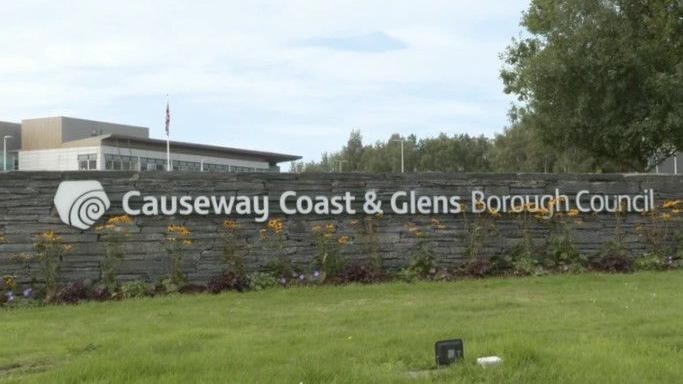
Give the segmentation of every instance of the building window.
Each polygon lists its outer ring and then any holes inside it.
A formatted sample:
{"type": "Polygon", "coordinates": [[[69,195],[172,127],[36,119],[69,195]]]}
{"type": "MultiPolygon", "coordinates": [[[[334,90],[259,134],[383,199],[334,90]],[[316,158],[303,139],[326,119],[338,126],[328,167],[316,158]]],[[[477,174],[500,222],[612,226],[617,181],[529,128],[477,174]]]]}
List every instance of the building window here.
{"type": "Polygon", "coordinates": [[[97,154],[86,154],[82,155],[78,155],[78,160],[79,170],[97,170],[97,154]]]}
{"type": "Polygon", "coordinates": [[[138,170],[138,157],[134,156],[114,155],[105,154],[105,170],[138,170]]]}
{"type": "Polygon", "coordinates": [[[174,171],[190,171],[199,172],[201,169],[201,163],[199,162],[173,160],[172,162],[172,166],[174,171]]]}

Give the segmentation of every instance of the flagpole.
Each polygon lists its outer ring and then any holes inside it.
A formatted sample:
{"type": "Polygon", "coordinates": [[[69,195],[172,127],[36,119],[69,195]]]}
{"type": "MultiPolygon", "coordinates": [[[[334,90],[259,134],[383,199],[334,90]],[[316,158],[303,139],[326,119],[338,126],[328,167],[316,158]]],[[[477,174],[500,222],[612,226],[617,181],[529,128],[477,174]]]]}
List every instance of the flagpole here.
{"type": "Polygon", "coordinates": [[[173,169],[171,168],[170,149],[170,139],[168,133],[166,142],[167,146],[167,171],[169,171],[169,172],[173,169]]]}

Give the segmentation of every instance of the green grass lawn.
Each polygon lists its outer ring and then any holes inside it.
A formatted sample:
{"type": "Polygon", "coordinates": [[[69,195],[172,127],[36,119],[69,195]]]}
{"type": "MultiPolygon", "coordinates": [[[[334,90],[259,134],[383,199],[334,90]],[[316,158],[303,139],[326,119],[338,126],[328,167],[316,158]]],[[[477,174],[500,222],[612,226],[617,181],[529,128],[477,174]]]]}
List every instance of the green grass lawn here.
{"type": "Polygon", "coordinates": [[[683,381],[683,271],[626,275],[595,274],[408,284],[398,283],[364,286],[298,288],[216,295],[179,296],[65,306],[0,310],[0,382],[56,383],[60,382],[267,383],[455,382],[528,383],[679,383],[683,381]],[[414,379],[408,372],[434,368],[433,341],[460,336],[465,341],[465,362],[414,379]],[[497,355],[504,359],[502,366],[484,369],[475,365],[476,356],[497,355]]]}

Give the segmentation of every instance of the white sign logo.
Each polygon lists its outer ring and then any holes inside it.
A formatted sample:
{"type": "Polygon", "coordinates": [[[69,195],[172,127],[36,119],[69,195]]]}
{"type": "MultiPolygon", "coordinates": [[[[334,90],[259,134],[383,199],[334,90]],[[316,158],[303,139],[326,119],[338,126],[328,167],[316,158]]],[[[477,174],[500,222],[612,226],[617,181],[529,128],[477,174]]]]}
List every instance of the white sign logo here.
{"type": "Polygon", "coordinates": [[[102,187],[101,183],[97,181],[88,180],[86,181],[65,181],[61,182],[54,198],[54,203],[61,219],[67,225],[83,230],[90,228],[97,220],[103,216],[106,211],[110,206],[110,201],[102,187]]]}

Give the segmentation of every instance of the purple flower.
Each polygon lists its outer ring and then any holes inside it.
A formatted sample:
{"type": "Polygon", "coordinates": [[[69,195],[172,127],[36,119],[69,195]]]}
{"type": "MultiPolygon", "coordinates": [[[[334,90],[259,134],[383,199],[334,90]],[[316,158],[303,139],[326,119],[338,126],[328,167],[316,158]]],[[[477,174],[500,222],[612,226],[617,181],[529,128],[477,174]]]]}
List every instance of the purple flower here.
{"type": "Polygon", "coordinates": [[[302,274],[299,275],[299,280],[303,281],[305,278],[306,277],[302,274]]]}
{"type": "Polygon", "coordinates": [[[14,301],[15,298],[13,292],[11,291],[9,291],[5,294],[7,298],[8,303],[14,301]]]}
{"type": "Polygon", "coordinates": [[[32,297],[33,293],[32,288],[28,288],[24,290],[23,289],[22,296],[26,298],[32,297]]]}
{"type": "Polygon", "coordinates": [[[313,276],[316,278],[318,278],[320,276],[320,272],[316,270],[316,271],[313,272],[313,276]]]}

